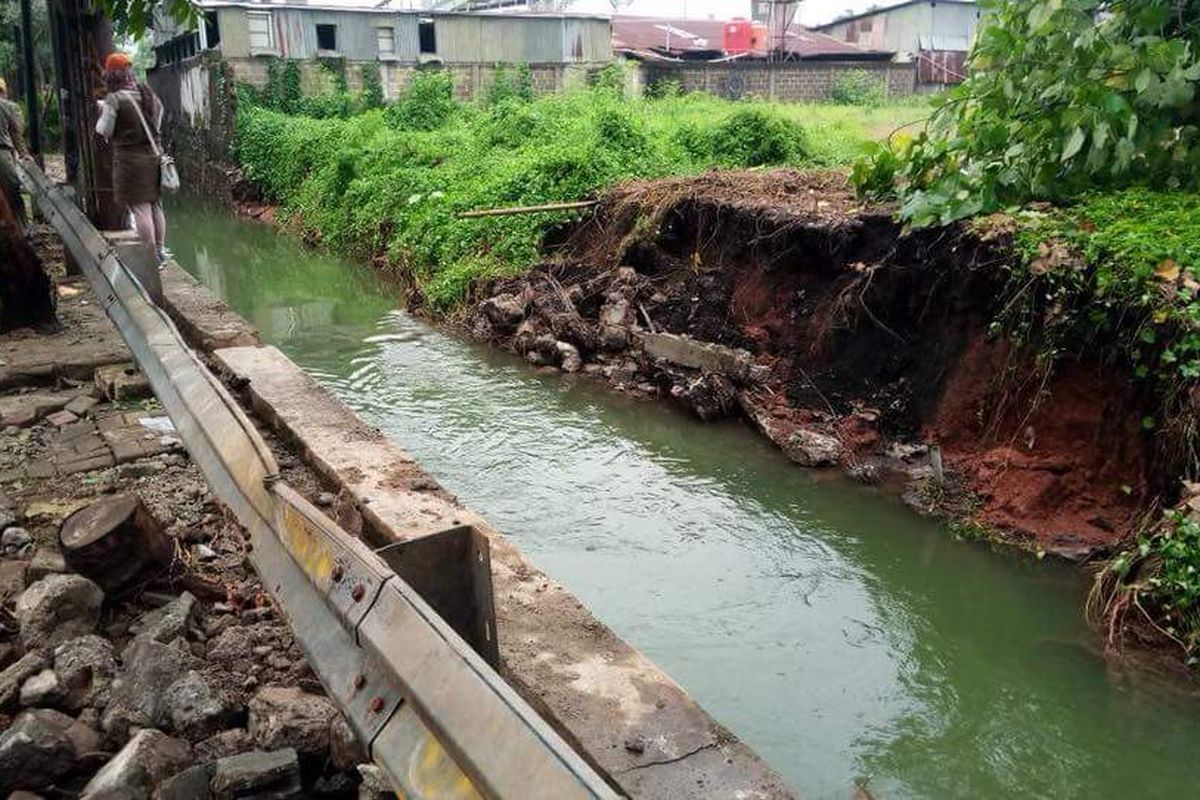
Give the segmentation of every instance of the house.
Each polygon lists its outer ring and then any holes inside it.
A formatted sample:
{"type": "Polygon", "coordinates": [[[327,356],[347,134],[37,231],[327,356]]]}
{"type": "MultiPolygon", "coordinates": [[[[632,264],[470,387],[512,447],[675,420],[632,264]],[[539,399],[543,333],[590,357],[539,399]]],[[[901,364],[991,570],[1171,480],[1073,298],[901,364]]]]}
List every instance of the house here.
{"type": "MultiPolygon", "coordinates": [[[[725,58],[725,30],[730,20],[652,17],[619,15],[612,18],[612,47],[615,52],[636,57],[652,58],[656,56],[695,60],[712,60],[725,58]]],[[[773,36],[769,36],[768,48],[777,60],[822,60],[867,61],[890,60],[892,53],[871,50],[794,24],[773,36]]]]}
{"type": "Polygon", "coordinates": [[[941,85],[961,82],[965,76],[965,63],[981,18],[979,4],[973,0],[908,0],[897,4],[843,17],[816,29],[844,42],[895,52],[899,58],[917,62],[918,82],[924,85],[941,85]]]}
{"type": "Polygon", "coordinates": [[[528,64],[537,90],[553,91],[612,61],[611,28],[608,18],[545,13],[505,14],[412,10],[370,0],[352,5],[309,3],[304,0],[197,0],[204,20],[194,29],[182,29],[163,15],[155,24],[156,67],[160,69],[189,60],[200,53],[219,54],[237,80],[260,86],[265,83],[272,58],[300,60],[305,90],[316,90],[320,81],[319,62],[343,64],[350,88],[360,86],[362,66],[378,66],[386,98],[393,99],[402,91],[413,71],[423,65],[437,65],[453,74],[459,95],[472,98],[487,84],[496,65],[528,64]]]}

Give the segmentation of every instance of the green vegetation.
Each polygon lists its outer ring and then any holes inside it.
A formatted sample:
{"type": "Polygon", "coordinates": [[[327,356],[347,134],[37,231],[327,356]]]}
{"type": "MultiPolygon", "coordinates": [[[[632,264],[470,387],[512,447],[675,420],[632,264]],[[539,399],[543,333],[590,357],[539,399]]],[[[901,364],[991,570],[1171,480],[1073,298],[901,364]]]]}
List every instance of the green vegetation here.
{"type": "Polygon", "coordinates": [[[1163,190],[1195,189],[1200,181],[1200,106],[1195,95],[1200,73],[1200,0],[988,0],[992,23],[980,31],[971,58],[969,79],[945,96],[927,128],[909,142],[882,147],[855,171],[860,189],[877,194],[897,193],[903,201],[901,215],[917,226],[951,221],[1040,199],[1063,202],[1086,191],[1140,185],[1163,190]]]}
{"type": "Polygon", "coordinates": [[[444,309],[460,299],[472,278],[526,269],[538,256],[539,243],[548,225],[570,219],[569,213],[545,213],[458,221],[454,214],[471,209],[577,200],[625,179],[695,173],[714,167],[843,164],[859,152],[868,135],[845,109],[783,106],[759,102],[730,102],[704,95],[675,96],[652,100],[622,98],[619,75],[569,94],[534,98],[528,69],[506,70],[481,105],[455,101],[450,76],[439,71],[418,74],[397,104],[350,114],[337,90],[317,98],[298,98],[298,81],[289,81],[289,63],[272,64],[268,86],[260,93],[242,92],[235,152],[244,169],[295,222],[333,248],[362,257],[386,254],[390,263],[412,276],[430,304],[444,309]],[[325,113],[331,106],[346,109],[346,113],[325,113]]]}
{"type": "Polygon", "coordinates": [[[884,103],[887,93],[887,87],[881,79],[865,70],[851,70],[838,77],[833,86],[830,97],[832,102],[843,105],[866,106],[878,106],[884,103]]]}

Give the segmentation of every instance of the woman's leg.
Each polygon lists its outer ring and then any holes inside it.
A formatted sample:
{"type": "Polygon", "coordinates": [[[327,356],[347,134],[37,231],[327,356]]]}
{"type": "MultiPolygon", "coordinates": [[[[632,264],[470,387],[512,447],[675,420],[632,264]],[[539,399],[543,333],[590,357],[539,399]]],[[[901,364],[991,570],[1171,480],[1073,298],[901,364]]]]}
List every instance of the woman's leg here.
{"type": "Polygon", "coordinates": [[[151,203],[130,204],[129,209],[134,219],[134,226],[139,238],[144,242],[155,246],[155,234],[152,207],[151,203]]]}
{"type": "Polygon", "coordinates": [[[156,201],[152,207],[155,246],[159,251],[163,250],[165,239],[165,216],[162,207],[161,201],[156,201]]]}

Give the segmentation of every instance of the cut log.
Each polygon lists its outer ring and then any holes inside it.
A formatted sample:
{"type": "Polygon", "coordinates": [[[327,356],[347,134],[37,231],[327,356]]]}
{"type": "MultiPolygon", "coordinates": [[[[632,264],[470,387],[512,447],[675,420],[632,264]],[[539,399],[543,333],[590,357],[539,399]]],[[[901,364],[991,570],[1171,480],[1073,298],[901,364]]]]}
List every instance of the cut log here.
{"type": "Polygon", "coordinates": [[[99,500],[71,514],[62,524],[59,535],[59,546],[67,565],[73,570],[95,582],[109,593],[117,593],[152,579],[171,566],[175,553],[175,543],[137,494],[120,494],[99,500]]]}

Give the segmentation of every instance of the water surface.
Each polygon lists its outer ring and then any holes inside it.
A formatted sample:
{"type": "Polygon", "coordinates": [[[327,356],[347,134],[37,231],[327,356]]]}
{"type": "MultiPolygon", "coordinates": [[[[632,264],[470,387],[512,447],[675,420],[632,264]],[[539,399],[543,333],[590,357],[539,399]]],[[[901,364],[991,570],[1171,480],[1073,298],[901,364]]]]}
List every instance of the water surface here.
{"type": "Polygon", "coordinates": [[[517,359],[442,333],[396,309],[396,300],[363,268],[307,249],[271,229],[182,203],[170,215],[170,243],[182,265],[215,290],[303,368],[418,458],[429,471],[586,602],[596,615],[664,668],[718,719],[749,743],[808,797],[849,797],[856,780],[868,779],[874,797],[1064,797],[1195,796],[1200,785],[1200,702],[1188,691],[1106,666],[1080,612],[1086,586],[1076,569],[991,552],[983,546],[956,541],[942,528],[862,486],[800,470],[739,423],[706,425],[658,404],[630,401],[578,379],[539,375],[517,359]]]}

